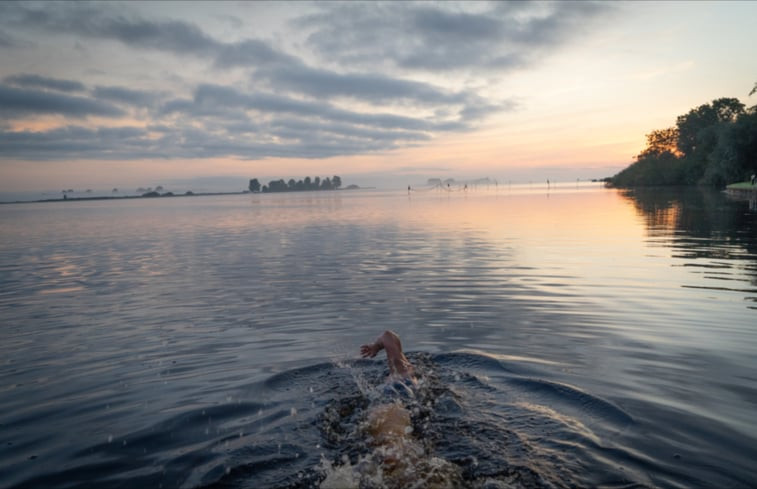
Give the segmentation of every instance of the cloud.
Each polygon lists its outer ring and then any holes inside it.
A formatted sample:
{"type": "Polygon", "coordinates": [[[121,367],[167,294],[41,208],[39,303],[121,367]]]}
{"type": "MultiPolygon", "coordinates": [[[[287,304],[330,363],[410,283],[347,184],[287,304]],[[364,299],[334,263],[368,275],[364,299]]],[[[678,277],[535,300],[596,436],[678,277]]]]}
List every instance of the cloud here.
{"type": "Polygon", "coordinates": [[[173,128],[159,139],[152,138],[137,128],[105,129],[90,129],[76,126],[40,132],[22,131],[0,131],[0,142],[3,157],[30,160],[57,160],[82,159],[125,160],[147,158],[191,158],[240,157],[246,159],[258,159],[270,157],[319,158],[391,149],[391,144],[374,139],[369,140],[340,137],[324,138],[315,133],[298,132],[292,135],[303,139],[285,144],[272,141],[259,140],[228,134],[217,134],[189,127],[181,129],[173,128]]]}
{"type": "MultiPolygon", "coordinates": [[[[378,101],[415,99],[420,103],[438,103],[463,102],[464,94],[448,93],[427,83],[402,79],[373,71],[358,73],[342,73],[328,69],[310,67],[299,58],[275,49],[267,42],[257,39],[248,39],[231,43],[218,42],[193,24],[176,20],[160,21],[143,19],[135,15],[117,15],[94,5],[53,4],[43,10],[19,6],[17,12],[18,22],[37,29],[68,33],[86,37],[115,40],[134,48],[155,50],[207,58],[218,68],[245,67],[270,82],[272,87],[282,87],[316,97],[346,96],[378,101]]],[[[467,28],[473,32],[491,20],[483,17],[467,28]]],[[[442,15],[441,11],[429,10],[425,16],[442,15]]],[[[491,36],[482,36],[486,41],[491,36]]]]}
{"type": "MultiPolygon", "coordinates": [[[[297,57],[273,48],[269,43],[254,38],[231,43],[218,42],[191,23],[173,20],[160,21],[143,19],[135,15],[120,14],[93,4],[53,4],[44,9],[17,5],[14,11],[19,24],[33,28],[94,38],[115,40],[134,48],[155,50],[208,59],[218,69],[241,67],[249,69],[256,83],[266,82],[270,90],[296,93],[315,99],[350,98],[371,104],[403,104],[407,106],[427,106],[437,104],[475,105],[477,114],[490,113],[509,104],[486,103],[472,92],[451,92],[425,82],[400,78],[375,71],[357,72],[343,72],[309,66],[297,57]],[[486,105],[492,110],[482,110],[486,105]]],[[[422,8],[410,11],[427,32],[453,27],[462,41],[476,37],[486,41],[492,40],[499,24],[485,16],[454,16],[437,9],[422,8]]],[[[376,13],[367,4],[365,9],[345,6],[348,12],[376,13]]],[[[428,43],[441,44],[435,39],[429,39],[428,43]]],[[[475,113],[469,106],[466,114],[475,113]]],[[[382,3],[376,8],[387,8],[382,3]]],[[[339,45],[344,52],[350,50],[339,45]]],[[[408,63],[419,64],[411,59],[408,63]]]]}
{"type": "Polygon", "coordinates": [[[343,109],[331,104],[321,101],[304,100],[276,94],[261,92],[245,93],[231,87],[211,84],[202,84],[195,91],[193,99],[178,99],[167,102],[162,110],[162,114],[183,113],[190,116],[213,115],[223,116],[230,110],[247,110],[256,111],[266,114],[285,114],[364,126],[371,126],[380,128],[421,131],[436,131],[468,128],[462,120],[438,120],[387,113],[360,112],[343,109]]]}
{"type": "Polygon", "coordinates": [[[51,3],[38,8],[30,5],[20,4],[5,5],[0,10],[10,25],[45,33],[69,34],[85,38],[117,41],[134,49],[146,49],[210,59],[219,67],[226,68],[276,62],[290,62],[293,58],[272,48],[265,41],[250,39],[234,43],[223,43],[209,36],[193,23],[176,20],[147,20],[133,13],[118,13],[117,9],[107,5],[75,3],[51,3]]]}
{"type": "Polygon", "coordinates": [[[147,48],[178,53],[205,55],[218,49],[219,44],[205,34],[197,27],[191,24],[179,21],[149,21],[128,13],[117,13],[116,9],[102,8],[96,4],[74,3],[54,3],[37,6],[23,4],[15,4],[5,5],[1,11],[9,25],[50,33],[60,33],[73,34],[79,37],[116,40],[138,48],[147,48]]]}
{"type": "MultiPolygon", "coordinates": [[[[153,123],[146,127],[94,128],[73,125],[44,131],[0,131],[0,157],[37,160],[54,159],[102,159],[234,157],[248,159],[275,157],[319,158],[382,151],[413,145],[431,139],[433,130],[439,130],[440,123],[383,113],[361,114],[331,106],[267,93],[248,93],[226,86],[205,84],[196,88],[193,98],[169,100],[162,109],[151,114],[153,123]]],[[[99,87],[93,93],[103,95],[105,87],[99,87]]],[[[133,99],[133,94],[126,92],[127,100],[133,99]]]]}
{"type": "Polygon", "coordinates": [[[323,58],[357,67],[375,66],[394,67],[410,71],[427,71],[438,72],[472,70],[495,70],[499,72],[521,68],[535,62],[546,53],[581,36],[592,22],[613,9],[608,4],[591,2],[566,2],[544,3],[496,2],[489,4],[457,4],[418,3],[375,3],[365,4],[339,3],[321,4],[322,11],[296,20],[297,27],[312,30],[307,43],[323,58]]]}
{"type": "Polygon", "coordinates": [[[151,106],[160,100],[162,93],[154,91],[137,90],[116,86],[96,86],[92,94],[98,99],[111,101],[116,103],[141,107],[151,106]]]}
{"type": "Polygon", "coordinates": [[[300,63],[300,59],[279,51],[270,46],[267,42],[255,39],[247,39],[236,43],[218,44],[217,49],[211,54],[216,68],[227,68],[240,67],[252,69],[268,66],[300,63]]]}
{"type": "Polygon", "coordinates": [[[284,88],[318,98],[348,97],[378,104],[390,101],[415,103],[421,105],[446,104],[465,104],[469,96],[463,93],[447,91],[426,83],[396,78],[374,73],[338,73],[333,71],[308,67],[303,64],[296,63],[261,71],[255,75],[269,79],[272,86],[284,88]]]}
{"type": "Polygon", "coordinates": [[[316,135],[316,137],[347,138],[361,139],[365,141],[384,141],[392,143],[430,140],[431,136],[427,132],[419,131],[363,127],[355,125],[336,122],[281,117],[272,121],[268,126],[269,130],[278,137],[286,137],[300,139],[304,139],[306,135],[316,135]]]}
{"type": "Polygon", "coordinates": [[[4,32],[5,31],[0,30],[0,47],[7,47],[5,48],[15,47],[17,44],[13,37],[10,36],[4,32]]]}
{"type": "Polygon", "coordinates": [[[7,84],[24,87],[38,88],[54,90],[65,92],[79,92],[85,90],[85,86],[81,83],[77,81],[45,77],[35,74],[19,74],[6,77],[3,81],[7,84]]]}
{"type": "Polygon", "coordinates": [[[125,115],[124,111],[110,104],[85,97],[68,95],[54,92],[13,87],[0,84],[0,112],[6,116],[15,116],[31,114],[60,114],[68,117],[81,118],[88,116],[119,117],[125,115]]]}
{"type": "MultiPolygon", "coordinates": [[[[429,103],[439,97],[433,108],[438,109],[440,105],[451,109],[405,115],[377,110],[356,111],[324,101],[260,91],[246,91],[226,85],[199,84],[189,98],[165,99],[167,93],[112,86],[98,86],[81,96],[41,90],[24,89],[0,84],[0,110],[12,116],[57,113],[75,120],[91,115],[114,117],[129,115],[142,120],[145,127],[93,128],[67,122],[65,126],[43,131],[12,131],[8,125],[0,135],[0,158],[47,159],[103,159],[235,157],[245,159],[276,157],[320,158],[385,151],[420,144],[443,132],[468,130],[482,116],[479,112],[494,110],[490,104],[476,105],[468,95],[437,93],[428,94],[429,103]],[[141,112],[128,111],[131,108],[148,108],[141,112]],[[450,105],[440,104],[447,99],[450,105]]],[[[36,79],[25,74],[22,79],[36,79]]]]}
{"type": "MultiPolygon", "coordinates": [[[[469,88],[455,89],[406,76],[399,76],[379,64],[341,69],[342,53],[335,53],[334,64],[312,65],[264,40],[248,38],[232,42],[219,41],[192,23],[171,19],[148,19],[130,11],[129,4],[54,3],[45,5],[16,3],[0,5],[0,22],[36,35],[35,40],[42,43],[65,36],[73,36],[76,43],[92,40],[118,42],[136,51],[153,51],[176,58],[191,57],[207,61],[211,70],[240,70],[247,79],[247,87],[184,80],[183,84],[196,84],[190,95],[169,95],[172,90],[145,90],[135,86],[99,85],[91,89],[77,81],[48,78],[35,74],[12,75],[0,87],[0,112],[9,117],[54,113],[70,118],[60,127],[41,132],[11,131],[12,125],[2,126],[0,158],[53,159],[97,159],[233,157],[251,159],[280,156],[314,158],[379,152],[420,144],[446,132],[469,131],[491,114],[515,109],[514,101],[485,98],[469,88]],[[94,115],[114,118],[129,116],[140,127],[114,129],[90,127],[79,120],[94,115]]],[[[484,43],[501,37],[501,22],[479,14],[456,15],[431,4],[365,4],[366,11],[395,8],[412,13],[407,19],[421,27],[430,44],[432,32],[449,29],[458,40],[484,43]]],[[[325,28],[312,19],[304,21],[324,32],[325,28]]],[[[373,20],[387,29],[384,19],[373,20]]],[[[149,75],[153,81],[159,74],[153,70],[149,75]]]]}
{"type": "MultiPolygon", "coordinates": [[[[499,101],[486,99],[469,90],[456,91],[447,89],[428,83],[370,72],[358,73],[353,72],[341,73],[330,70],[310,67],[300,62],[294,62],[257,70],[253,75],[255,82],[266,81],[269,88],[298,97],[304,97],[325,105],[330,101],[348,100],[379,108],[398,108],[406,113],[418,112],[414,109],[432,109],[439,113],[445,112],[457,114],[459,122],[466,122],[457,126],[458,129],[466,128],[494,113],[513,110],[516,105],[513,99],[499,101]]],[[[446,130],[453,130],[453,126],[447,126],[446,130]]],[[[440,125],[435,129],[443,129],[440,125]]]]}
{"type": "Polygon", "coordinates": [[[239,17],[232,15],[215,15],[214,17],[219,20],[228,24],[231,28],[236,29],[240,29],[244,27],[244,23],[239,17]]]}
{"type": "Polygon", "coordinates": [[[43,131],[0,131],[0,145],[3,157],[40,160],[55,159],[83,159],[94,158],[101,159],[122,158],[128,154],[128,158],[166,156],[149,149],[151,145],[146,145],[146,131],[131,127],[91,129],[78,126],[67,127],[43,131]]]}

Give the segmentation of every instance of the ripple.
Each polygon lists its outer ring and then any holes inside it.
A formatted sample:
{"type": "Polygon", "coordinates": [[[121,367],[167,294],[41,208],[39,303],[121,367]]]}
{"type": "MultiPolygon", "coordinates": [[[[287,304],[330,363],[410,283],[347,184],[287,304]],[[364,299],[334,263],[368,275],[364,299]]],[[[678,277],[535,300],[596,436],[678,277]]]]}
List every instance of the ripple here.
{"type": "Polygon", "coordinates": [[[387,374],[382,362],[352,360],[359,346],[384,329],[396,329],[430,380],[413,426],[429,440],[420,447],[429,470],[436,461],[474,488],[499,483],[557,487],[574,486],[747,487],[757,476],[751,467],[757,435],[753,421],[757,339],[754,323],[757,272],[753,212],[712,196],[714,206],[661,190],[635,198],[598,188],[545,195],[523,192],[470,192],[466,197],[408,196],[390,192],[338,193],[328,196],[237,196],[169,201],[1,206],[0,279],[0,424],[4,437],[0,453],[0,486],[98,487],[307,487],[323,479],[327,461],[333,470],[354,465],[373,451],[350,438],[387,374]],[[333,418],[333,433],[323,426],[329,412],[346,414],[333,418]]]}

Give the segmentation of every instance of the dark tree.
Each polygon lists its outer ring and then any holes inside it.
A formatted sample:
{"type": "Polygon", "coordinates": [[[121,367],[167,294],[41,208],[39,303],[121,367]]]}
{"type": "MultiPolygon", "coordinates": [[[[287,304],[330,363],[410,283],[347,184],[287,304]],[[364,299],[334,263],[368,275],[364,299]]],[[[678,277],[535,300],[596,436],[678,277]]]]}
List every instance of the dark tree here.
{"type": "Polygon", "coordinates": [[[338,189],[342,184],[340,176],[333,176],[331,179],[327,177],[323,179],[316,177],[313,179],[309,177],[296,181],[293,178],[286,182],[282,179],[269,181],[268,185],[261,186],[257,178],[251,179],[249,183],[249,187],[250,191],[255,192],[261,191],[265,193],[270,192],[296,191],[311,190],[327,190],[338,189]]]}
{"type": "Polygon", "coordinates": [[[678,156],[680,156],[677,146],[678,136],[678,131],[677,127],[671,127],[665,129],[655,130],[646,135],[647,141],[647,148],[638,155],[636,159],[652,156],[658,156],[664,153],[669,153],[678,156]]]}
{"type": "Polygon", "coordinates": [[[744,113],[745,105],[735,98],[721,98],[713,101],[712,105],[718,117],[718,122],[723,123],[729,123],[734,122],[744,113]]]}
{"type": "Polygon", "coordinates": [[[679,133],[678,148],[686,157],[692,156],[699,150],[706,149],[707,143],[712,143],[712,128],[721,123],[733,122],[739,115],[744,113],[744,105],[735,98],[723,98],[712,101],[712,104],[704,104],[677,118],[677,125],[679,133]]]}
{"type": "Polygon", "coordinates": [[[616,175],[611,180],[612,185],[623,187],[649,185],[681,185],[706,184],[721,187],[730,183],[747,179],[755,170],[757,163],[757,106],[748,109],[736,98],[721,98],[700,106],[677,118],[675,127],[654,131],[647,135],[647,147],[636,158],[636,162],[616,175]]]}
{"type": "Polygon", "coordinates": [[[260,183],[257,178],[254,178],[249,181],[249,190],[252,192],[258,192],[262,189],[260,183]]]}
{"type": "Polygon", "coordinates": [[[270,181],[266,189],[266,186],[263,187],[263,192],[282,192],[288,190],[286,183],[283,179],[279,180],[274,180],[270,181]]]}
{"type": "Polygon", "coordinates": [[[704,183],[719,186],[723,186],[729,183],[746,180],[755,172],[757,165],[757,112],[750,112],[741,115],[734,123],[724,126],[719,134],[717,142],[709,158],[709,164],[706,169],[703,179],[704,183]]]}

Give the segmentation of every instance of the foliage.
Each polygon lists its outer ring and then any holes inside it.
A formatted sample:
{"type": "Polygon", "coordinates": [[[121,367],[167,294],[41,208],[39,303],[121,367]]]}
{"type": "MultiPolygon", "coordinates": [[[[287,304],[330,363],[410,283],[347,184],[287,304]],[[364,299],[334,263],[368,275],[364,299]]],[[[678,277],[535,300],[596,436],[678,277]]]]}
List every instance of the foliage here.
{"type": "Polygon", "coordinates": [[[736,98],[721,98],[695,108],[683,115],[678,116],[674,127],[652,131],[647,137],[647,146],[636,158],[636,162],[613,177],[610,182],[612,186],[623,187],[662,185],[690,185],[701,184],[722,187],[729,183],[745,179],[757,169],[757,105],[748,109],[736,98]]]}
{"type": "Polygon", "coordinates": [[[261,185],[257,178],[254,178],[249,181],[249,190],[252,192],[259,192],[261,189],[261,185]]]}
{"type": "MultiPolygon", "coordinates": [[[[331,178],[327,177],[322,179],[319,176],[312,179],[308,176],[301,180],[295,181],[292,177],[287,183],[282,179],[269,181],[268,185],[262,186],[262,192],[266,193],[273,192],[301,191],[312,190],[336,190],[340,188],[342,184],[340,177],[335,175],[331,178]]],[[[250,182],[250,190],[256,192],[261,190],[258,179],[252,179],[250,182]],[[255,183],[257,190],[253,189],[253,183],[255,183]]]]}
{"type": "Polygon", "coordinates": [[[677,148],[677,143],[679,136],[679,132],[677,127],[671,127],[666,129],[656,130],[646,135],[647,139],[647,148],[638,155],[636,159],[645,159],[649,157],[661,156],[665,153],[669,153],[676,156],[681,156],[677,148]]]}
{"type": "Polygon", "coordinates": [[[757,111],[751,111],[740,116],[736,123],[724,127],[720,135],[716,146],[711,154],[710,163],[704,172],[703,183],[710,184],[723,187],[729,183],[745,180],[757,170],[757,111]]]}
{"type": "Polygon", "coordinates": [[[734,122],[744,111],[744,105],[734,98],[723,98],[712,101],[712,104],[704,104],[677,118],[677,125],[679,133],[678,142],[678,149],[686,157],[694,156],[697,152],[701,153],[711,151],[716,143],[718,128],[725,124],[734,122]]]}
{"type": "Polygon", "coordinates": [[[653,185],[674,185],[678,184],[682,178],[683,169],[682,160],[668,151],[658,155],[650,155],[638,158],[637,162],[622,171],[613,177],[611,181],[613,186],[622,187],[631,187],[653,185]]]}

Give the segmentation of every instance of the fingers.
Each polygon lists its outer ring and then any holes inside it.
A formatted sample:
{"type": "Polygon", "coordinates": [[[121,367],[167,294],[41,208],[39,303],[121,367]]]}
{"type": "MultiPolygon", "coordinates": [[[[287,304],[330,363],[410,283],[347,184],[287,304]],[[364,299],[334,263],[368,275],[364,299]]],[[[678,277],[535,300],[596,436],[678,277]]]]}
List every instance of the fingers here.
{"type": "Polygon", "coordinates": [[[372,357],[371,358],[376,356],[377,350],[371,345],[362,345],[360,348],[361,354],[364,358],[368,357],[372,357]]]}

